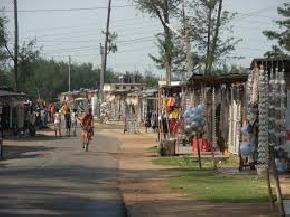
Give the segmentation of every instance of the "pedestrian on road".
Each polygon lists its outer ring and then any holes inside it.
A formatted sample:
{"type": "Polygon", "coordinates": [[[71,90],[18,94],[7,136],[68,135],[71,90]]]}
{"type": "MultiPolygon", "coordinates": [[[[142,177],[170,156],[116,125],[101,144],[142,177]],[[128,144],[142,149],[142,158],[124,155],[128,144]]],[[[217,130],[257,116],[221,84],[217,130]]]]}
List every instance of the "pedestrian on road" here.
{"type": "Polygon", "coordinates": [[[54,115],[54,127],[55,135],[56,137],[58,132],[59,132],[59,136],[61,136],[61,119],[60,114],[59,112],[55,112],[54,115]]]}
{"type": "Polygon", "coordinates": [[[64,118],[66,125],[66,135],[69,136],[70,136],[71,120],[70,108],[69,107],[67,103],[64,103],[61,109],[62,112],[64,116],[64,118]]]}
{"type": "Polygon", "coordinates": [[[73,136],[76,136],[77,120],[77,109],[74,108],[71,114],[71,126],[73,130],[73,136]]]}
{"type": "Polygon", "coordinates": [[[50,118],[49,122],[50,120],[50,123],[53,123],[54,119],[55,108],[53,104],[51,103],[49,107],[49,112],[50,118]]]}
{"type": "Polygon", "coordinates": [[[83,149],[84,148],[88,145],[90,139],[93,134],[94,126],[93,117],[91,113],[91,109],[88,109],[84,116],[80,118],[81,128],[82,128],[81,133],[81,141],[83,145],[83,149]]]}

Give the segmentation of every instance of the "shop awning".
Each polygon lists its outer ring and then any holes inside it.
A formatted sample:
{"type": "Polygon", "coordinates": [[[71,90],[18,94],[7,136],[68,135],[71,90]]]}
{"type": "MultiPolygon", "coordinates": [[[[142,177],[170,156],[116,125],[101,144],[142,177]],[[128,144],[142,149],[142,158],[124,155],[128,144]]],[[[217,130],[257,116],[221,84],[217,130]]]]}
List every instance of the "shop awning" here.
{"type": "Polygon", "coordinates": [[[199,86],[214,86],[226,84],[241,83],[247,82],[248,76],[247,74],[225,74],[223,75],[215,75],[211,76],[203,75],[193,75],[187,83],[187,86],[194,86],[192,87],[199,86]]]}

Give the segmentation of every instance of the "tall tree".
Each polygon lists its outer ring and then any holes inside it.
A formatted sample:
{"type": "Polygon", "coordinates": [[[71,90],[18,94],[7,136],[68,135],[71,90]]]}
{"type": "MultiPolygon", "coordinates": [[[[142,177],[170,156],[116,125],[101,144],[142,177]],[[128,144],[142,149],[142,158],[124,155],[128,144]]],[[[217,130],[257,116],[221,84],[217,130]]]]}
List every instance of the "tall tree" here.
{"type": "MultiPolygon", "coordinates": [[[[164,53],[163,57],[161,58],[164,58],[164,63],[163,67],[165,68],[166,72],[166,80],[169,81],[171,80],[171,75],[173,59],[173,52],[174,48],[172,38],[172,33],[168,25],[170,24],[171,18],[171,17],[176,15],[179,12],[178,7],[180,4],[181,0],[132,0],[136,3],[137,9],[138,9],[144,13],[146,13],[155,18],[159,19],[162,25],[163,29],[164,42],[160,45],[163,47],[164,53]]],[[[159,58],[155,58],[156,60],[159,58]]]]}
{"type": "Polygon", "coordinates": [[[213,64],[217,65],[224,62],[224,60],[229,58],[230,53],[235,50],[235,47],[240,40],[234,37],[231,22],[231,20],[235,17],[236,13],[231,13],[227,11],[222,9],[222,0],[195,0],[190,3],[187,11],[190,22],[191,34],[193,50],[199,53],[200,57],[200,61],[205,65],[205,71],[208,73],[213,70],[211,68],[213,64]]]}
{"type": "MultiPolygon", "coordinates": [[[[7,45],[7,32],[6,28],[7,20],[5,16],[1,14],[0,13],[0,69],[3,69],[5,67],[6,61],[7,61],[9,57],[7,45]]],[[[0,12],[1,13],[1,10],[0,12]]]]}
{"type": "Polygon", "coordinates": [[[33,78],[33,73],[35,68],[35,62],[39,60],[40,58],[40,52],[41,51],[36,48],[36,41],[34,40],[27,43],[24,42],[20,48],[17,50],[19,50],[18,57],[18,84],[18,89],[23,91],[27,91],[28,88],[29,90],[29,85],[28,87],[24,86],[28,83],[26,81],[33,78]]]}
{"type": "Polygon", "coordinates": [[[7,18],[0,12],[0,87],[12,87],[12,73],[8,66],[9,62],[9,56],[7,44],[7,32],[6,28],[7,18]]]}
{"type": "Polygon", "coordinates": [[[264,31],[263,33],[269,40],[277,42],[272,46],[272,50],[265,53],[264,55],[269,58],[272,57],[286,57],[290,55],[290,3],[284,3],[283,5],[277,8],[278,15],[280,15],[283,19],[274,22],[279,26],[279,31],[264,31]]]}

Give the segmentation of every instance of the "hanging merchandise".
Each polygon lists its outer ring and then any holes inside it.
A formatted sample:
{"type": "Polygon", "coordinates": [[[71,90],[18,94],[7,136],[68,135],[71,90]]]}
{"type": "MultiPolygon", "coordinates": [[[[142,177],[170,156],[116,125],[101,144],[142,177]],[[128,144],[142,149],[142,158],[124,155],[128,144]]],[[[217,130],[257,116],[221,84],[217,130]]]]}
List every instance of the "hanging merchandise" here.
{"type": "Polygon", "coordinates": [[[166,107],[173,107],[175,102],[175,101],[174,97],[169,97],[166,101],[166,107]]]}
{"type": "Polygon", "coordinates": [[[275,92],[275,83],[273,67],[272,69],[271,67],[269,79],[269,83],[268,90],[269,96],[268,119],[269,117],[268,121],[269,139],[269,144],[270,146],[274,146],[276,142],[275,131],[275,100],[276,96],[275,92]]]}
{"type": "Polygon", "coordinates": [[[269,157],[268,138],[268,86],[267,77],[268,77],[266,73],[263,69],[261,66],[258,85],[258,92],[259,96],[258,99],[259,105],[258,103],[259,115],[259,122],[258,143],[258,167],[263,170],[267,168],[268,166],[269,157]]]}
{"type": "Polygon", "coordinates": [[[279,71],[277,66],[276,71],[276,80],[275,84],[276,88],[275,107],[275,135],[276,141],[275,145],[276,157],[275,161],[277,166],[277,170],[281,172],[286,171],[287,169],[286,154],[284,150],[285,146],[286,126],[286,86],[284,76],[284,70],[280,71],[279,71]]]}
{"type": "Polygon", "coordinates": [[[216,121],[217,123],[216,116],[216,107],[215,103],[216,105],[215,93],[215,89],[213,86],[212,91],[212,125],[211,130],[212,128],[211,137],[212,135],[211,140],[211,144],[213,149],[215,149],[217,147],[217,143],[216,128],[216,121]]]}
{"type": "Polygon", "coordinates": [[[179,118],[180,110],[179,108],[174,108],[172,112],[172,118],[174,119],[178,119],[179,118]]]}
{"type": "Polygon", "coordinates": [[[185,110],[183,115],[185,127],[186,131],[191,134],[200,133],[203,131],[204,123],[204,109],[203,105],[200,105],[196,107],[189,107],[185,110]]]}

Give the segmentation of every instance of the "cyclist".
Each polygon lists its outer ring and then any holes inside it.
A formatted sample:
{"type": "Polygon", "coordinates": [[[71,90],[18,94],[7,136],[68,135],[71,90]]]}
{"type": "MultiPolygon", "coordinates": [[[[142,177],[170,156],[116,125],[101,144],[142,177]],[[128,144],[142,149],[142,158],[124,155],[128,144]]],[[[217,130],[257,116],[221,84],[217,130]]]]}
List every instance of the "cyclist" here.
{"type": "Polygon", "coordinates": [[[88,110],[84,116],[80,119],[82,129],[81,134],[81,138],[83,146],[84,149],[85,147],[87,152],[88,148],[89,141],[91,138],[93,130],[93,117],[91,113],[91,109],[88,109],[88,110]]]}

